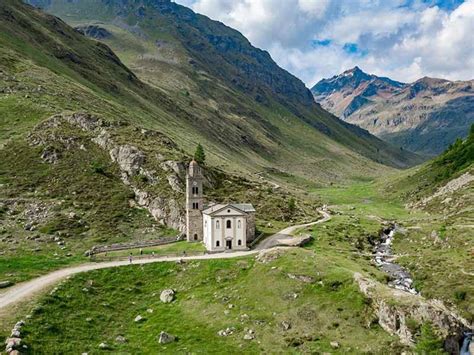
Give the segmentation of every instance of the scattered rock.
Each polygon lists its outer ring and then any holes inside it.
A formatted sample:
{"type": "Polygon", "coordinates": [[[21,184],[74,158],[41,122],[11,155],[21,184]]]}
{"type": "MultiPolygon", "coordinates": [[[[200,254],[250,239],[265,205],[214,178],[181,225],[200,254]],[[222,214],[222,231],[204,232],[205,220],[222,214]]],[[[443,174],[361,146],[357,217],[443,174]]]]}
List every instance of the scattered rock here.
{"type": "Polygon", "coordinates": [[[12,281],[8,281],[8,280],[6,281],[0,281],[0,289],[3,288],[9,287],[13,285],[14,283],[12,281]]]}
{"type": "Polygon", "coordinates": [[[243,339],[246,340],[252,340],[256,337],[252,334],[248,334],[248,333],[244,335],[243,339]]]}
{"type": "Polygon", "coordinates": [[[147,313],[153,313],[153,309],[147,309],[147,313]]]}
{"type": "Polygon", "coordinates": [[[145,321],[146,319],[140,315],[137,315],[134,320],[134,322],[138,323],[139,322],[145,321]]]}
{"type": "Polygon", "coordinates": [[[335,349],[339,348],[340,346],[340,344],[336,341],[332,341],[331,343],[330,341],[330,346],[335,349]]]}
{"type": "Polygon", "coordinates": [[[120,335],[118,335],[115,340],[117,343],[121,343],[122,344],[127,342],[127,340],[124,336],[120,335]]]}
{"type": "Polygon", "coordinates": [[[307,283],[312,283],[314,282],[314,278],[310,276],[302,275],[296,275],[289,273],[287,274],[290,279],[293,279],[301,281],[307,283]]]}
{"type": "Polygon", "coordinates": [[[170,289],[166,289],[160,293],[160,300],[164,303],[169,303],[173,301],[174,300],[175,292],[174,290],[170,289]]]}
{"type": "Polygon", "coordinates": [[[166,332],[162,331],[161,330],[158,340],[160,344],[167,344],[172,342],[175,341],[176,337],[166,332]]]}
{"type": "Polygon", "coordinates": [[[231,335],[235,332],[235,328],[233,327],[228,327],[228,328],[221,330],[219,330],[217,334],[220,336],[227,336],[231,335]]]}
{"type": "Polygon", "coordinates": [[[291,329],[291,325],[290,323],[286,321],[282,321],[280,324],[282,329],[285,331],[289,331],[287,330],[291,329]]]}
{"type": "Polygon", "coordinates": [[[103,342],[99,344],[99,349],[103,350],[107,350],[111,348],[110,347],[107,343],[103,342]]]}
{"type": "Polygon", "coordinates": [[[14,337],[10,338],[7,338],[5,342],[6,345],[5,350],[6,352],[11,354],[12,352],[20,347],[21,343],[22,340],[19,338],[14,337]]]}

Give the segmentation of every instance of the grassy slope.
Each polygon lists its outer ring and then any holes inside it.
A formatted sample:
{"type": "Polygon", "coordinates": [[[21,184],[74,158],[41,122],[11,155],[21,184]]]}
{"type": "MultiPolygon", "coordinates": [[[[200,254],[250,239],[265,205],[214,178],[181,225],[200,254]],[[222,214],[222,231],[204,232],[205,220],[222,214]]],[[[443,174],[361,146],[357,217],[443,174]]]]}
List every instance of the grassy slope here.
{"type": "Polygon", "coordinates": [[[26,330],[26,341],[34,352],[80,351],[97,352],[99,343],[108,342],[114,351],[174,353],[188,351],[202,353],[215,353],[224,350],[231,353],[251,352],[310,352],[333,351],[329,342],[339,341],[341,352],[378,352],[389,349],[393,351],[402,348],[377,326],[366,327],[370,320],[366,302],[352,281],[352,272],[345,268],[351,261],[339,266],[338,256],[322,257],[309,250],[295,250],[265,265],[252,259],[189,262],[181,265],[167,263],[99,271],[77,276],[59,287],[58,291],[44,298],[42,305],[36,308],[26,330]],[[177,298],[172,304],[162,304],[159,299],[159,293],[168,286],[177,290],[177,298]],[[156,338],[162,330],[178,336],[178,341],[168,345],[160,345],[156,338]],[[287,273],[312,276],[317,282],[308,284],[288,278],[287,273]],[[228,327],[236,327],[235,333],[227,337],[218,337],[217,332],[228,327]],[[244,340],[245,329],[255,330],[255,341],[244,340]],[[114,341],[119,334],[125,336],[129,341],[122,345],[114,341]],[[292,328],[285,332],[279,324],[283,321],[289,322],[292,328]],[[147,320],[139,324],[132,320],[140,313],[147,320]]]}
{"type": "MultiPolygon", "coordinates": [[[[54,113],[84,111],[97,114],[110,124],[110,130],[118,144],[134,144],[152,157],[162,155],[165,159],[186,160],[190,157],[165,139],[145,138],[136,127],[157,128],[161,131],[173,132],[187,142],[190,151],[199,136],[187,121],[190,117],[161,92],[142,83],[120,62],[106,46],[86,38],[55,18],[10,0],[0,3],[0,118],[0,144],[1,149],[0,170],[0,203],[1,211],[0,244],[2,252],[0,279],[9,279],[17,282],[37,275],[51,268],[82,260],[80,255],[92,245],[142,238],[148,239],[155,238],[161,234],[161,228],[145,211],[129,208],[129,199],[134,197],[132,191],[120,181],[118,167],[110,162],[109,154],[90,142],[92,136],[73,127],[62,127],[46,130],[36,125],[54,113]],[[47,164],[40,158],[43,148],[32,146],[30,134],[46,137],[48,144],[62,152],[58,164],[47,164]],[[37,203],[52,210],[39,224],[35,231],[26,231],[24,227],[28,219],[24,212],[37,203]],[[67,234],[66,249],[60,249],[52,239],[59,233],[67,234]],[[74,212],[84,225],[79,226],[67,217],[68,212],[74,212]],[[99,165],[106,174],[94,170],[99,165]],[[68,148],[64,142],[72,142],[72,148],[68,148]]],[[[275,193],[260,184],[247,184],[241,179],[230,189],[218,181],[231,179],[223,172],[216,175],[217,190],[236,200],[242,199],[245,191],[251,193],[254,204],[272,202],[272,207],[259,217],[263,219],[287,218],[285,192],[275,193]]],[[[172,191],[164,175],[153,188],[161,197],[172,196],[182,200],[183,196],[172,191]]],[[[149,168],[160,172],[159,164],[149,159],[149,168]]],[[[217,191],[212,197],[219,200],[220,196],[217,191]]],[[[246,155],[247,163],[255,160],[246,155]]]]}
{"type": "Polygon", "coordinates": [[[398,260],[413,272],[417,285],[423,293],[430,297],[440,298],[458,306],[468,319],[474,319],[474,311],[472,297],[474,293],[473,282],[474,262],[472,256],[474,248],[473,228],[474,224],[474,187],[472,183],[452,193],[435,198],[425,204],[420,204],[421,200],[432,195],[442,186],[466,173],[473,174],[474,152],[474,131],[471,127],[471,134],[463,141],[459,140],[438,157],[421,167],[398,174],[384,184],[390,198],[397,197],[410,202],[415,206],[430,214],[422,218],[410,218],[407,224],[410,228],[407,233],[396,239],[395,250],[404,256],[398,260]]]}
{"type": "MultiPolygon", "coordinates": [[[[333,170],[349,172],[343,164],[353,167],[350,161],[355,157],[345,157],[344,151],[334,146],[334,142],[327,141],[326,136],[353,150],[380,162],[396,165],[404,165],[408,160],[416,158],[400,150],[395,150],[361,130],[336,119],[313,102],[308,91],[300,81],[278,67],[267,54],[251,46],[245,38],[237,32],[219,23],[210,20],[176,4],[160,4],[156,12],[149,3],[143,8],[146,14],[142,17],[137,15],[143,2],[124,4],[112,2],[106,5],[97,2],[83,1],[76,3],[54,1],[47,6],[47,10],[62,17],[72,25],[96,23],[110,31],[113,35],[104,40],[139,77],[168,93],[189,113],[200,123],[194,128],[199,130],[205,140],[220,157],[228,157],[233,144],[242,155],[260,164],[269,165],[255,156],[254,152],[273,164],[282,164],[287,171],[304,172],[303,167],[294,160],[298,153],[305,153],[305,165],[320,166],[319,161],[312,159],[312,155],[321,156],[321,152],[331,160],[342,162],[333,170]],[[219,145],[212,144],[224,138],[226,143],[225,150],[219,145]],[[248,146],[254,151],[248,156],[244,146],[248,146]],[[270,75],[273,79],[273,85],[268,84],[270,75]],[[303,130],[307,133],[303,138],[299,135],[303,130]]],[[[232,154],[231,159],[239,158],[232,154]]]]}

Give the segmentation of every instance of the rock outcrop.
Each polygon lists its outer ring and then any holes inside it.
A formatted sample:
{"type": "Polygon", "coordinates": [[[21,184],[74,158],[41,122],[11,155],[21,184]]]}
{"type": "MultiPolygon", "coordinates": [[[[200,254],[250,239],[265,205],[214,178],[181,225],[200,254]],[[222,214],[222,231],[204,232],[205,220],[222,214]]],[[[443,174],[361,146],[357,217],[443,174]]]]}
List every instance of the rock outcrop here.
{"type": "MultiPolygon", "coordinates": [[[[91,141],[108,152],[112,161],[118,165],[123,183],[130,187],[134,191],[137,205],[147,209],[153,217],[161,223],[181,231],[185,231],[185,213],[182,201],[186,168],[182,162],[169,160],[163,162],[153,156],[149,157],[137,147],[131,144],[118,144],[113,137],[114,127],[110,124],[92,115],[85,113],[76,113],[68,115],[56,115],[38,125],[33,133],[29,135],[29,141],[31,145],[45,146],[42,155],[44,161],[55,164],[61,158],[61,152],[49,145],[51,141],[63,139],[66,149],[80,149],[73,138],[65,142],[63,138],[58,136],[54,133],[44,134],[47,130],[56,128],[63,124],[67,124],[77,127],[91,135],[91,141]],[[169,186],[170,192],[165,195],[157,195],[151,187],[160,181],[159,171],[148,168],[151,166],[163,171],[166,175],[165,183],[169,186]],[[138,185],[134,177],[141,177],[146,183],[138,185]]],[[[160,134],[142,130],[141,134],[147,137],[151,136],[163,141],[166,146],[174,148],[174,143],[160,134]]]]}
{"type": "Polygon", "coordinates": [[[389,333],[398,336],[404,345],[414,346],[414,336],[413,331],[409,324],[410,321],[420,324],[430,322],[435,328],[437,332],[444,340],[444,347],[446,351],[452,354],[459,354],[459,345],[463,337],[464,332],[470,328],[469,323],[464,319],[460,317],[446,307],[441,301],[435,300],[428,300],[419,295],[415,295],[399,290],[390,288],[375,281],[365,277],[359,273],[355,273],[354,278],[363,294],[369,299],[376,316],[381,327],[389,333]]]}

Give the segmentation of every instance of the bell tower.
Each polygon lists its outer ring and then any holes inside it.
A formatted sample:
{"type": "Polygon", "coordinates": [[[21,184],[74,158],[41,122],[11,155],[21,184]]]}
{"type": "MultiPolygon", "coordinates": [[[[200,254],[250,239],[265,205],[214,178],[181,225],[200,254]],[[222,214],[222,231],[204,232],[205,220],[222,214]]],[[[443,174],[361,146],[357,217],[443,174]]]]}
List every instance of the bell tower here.
{"type": "Polygon", "coordinates": [[[187,240],[188,242],[201,241],[203,240],[203,218],[202,213],[204,200],[203,195],[203,177],[201,168],[195,160],[192,160],[189,165],[186,177],[186,228],[187,240]]]}

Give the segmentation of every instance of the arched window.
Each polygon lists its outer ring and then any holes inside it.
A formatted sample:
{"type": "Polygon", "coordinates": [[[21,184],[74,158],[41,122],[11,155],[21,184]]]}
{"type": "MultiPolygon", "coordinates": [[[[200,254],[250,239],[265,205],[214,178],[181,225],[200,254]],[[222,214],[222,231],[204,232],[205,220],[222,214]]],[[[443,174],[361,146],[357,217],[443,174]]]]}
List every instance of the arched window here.
{"type": "Polygon", "coordinates": [[[219,229],[220,227],[220,223],[218,219],[216,222],[216,229],[219,229]]]}
{"type": "Polygon", "coordinates": [[[198,240],[198,235],[196,234],[194,234],[194,240],[198,240]]]}
{"type": "Polygon", "coordinates": [[[226,228],[229,229],[231,228],[231,220],[227,220],[226,224],[226,228]]]}
{"type": "Polygon", "coordinates": [[[241,227],[241,220],[238,220],[237,226],[239,230],[241,227]]]}
{"type": "Polygon", "coordinates": [[[192,187],[192,194],[197,195],[199,192],[198,187],[192,187]]]}
{"type": "Polygon", "coordinates": [[[199,209],[199,203],[197,202],[193,202],[192,207],[194,209],[199,209]]]}
{"type": "Polygon", "coordinates": [[[220,241],[216,241],[216,247],[219,247],[220,245],[220,241]]]}
{"type": "Polygon", "coordinates": [[[242,245],[242,241],[240,240],[238,240],[238,245],[241,246],[242,245]]]}

